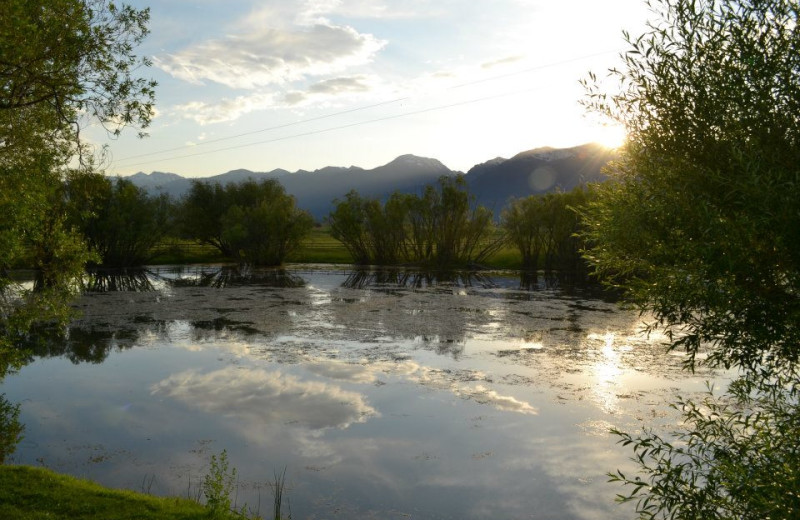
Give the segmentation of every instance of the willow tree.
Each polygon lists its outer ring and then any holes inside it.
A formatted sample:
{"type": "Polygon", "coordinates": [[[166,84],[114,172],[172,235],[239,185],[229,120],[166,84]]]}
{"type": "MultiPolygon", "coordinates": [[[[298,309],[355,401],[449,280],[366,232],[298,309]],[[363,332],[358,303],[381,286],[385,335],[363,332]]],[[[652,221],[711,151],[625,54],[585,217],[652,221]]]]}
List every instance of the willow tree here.
{"type": "Polygon", "coordinates": [[[740,375],[723,396],[710,395],[702,403],[680,402],[685,428],[665,437],[649,430],[639,437],[621,433],[624,443],[633,445],[639,467],[638,475],[615,474],[613,478],[628,485],[624,500],[635,501],[640,518],[798,518],[800,514],[800,426],[798,361],[800,356],[800,30],[796,0],[655,0],[650,3],[657,17],[642,36],[626,37],[630,48],[621,67],[610,72],[619,82],[617,90],[603,90],[589,77],[586,104],[625,125],[629,136],[621,157],[609,170],[615,179],[600,190],[600,199],[588,213],[589,221],[587,258],[606,279],[626,290],[629,298],[656,318],[650,327],[666,330],[672,349],[686,351],[689,370],[699,364],[736,369],[740,375]],[[706,351],[706,362],[696,355],[706,351]]]}
{"type": "Polygon", "coordinates": [[[286,257],[297,249],[313,228],[313,219],[309,213],[297,207],[294,197],[286,193],[282,185],[275,178],[256,182],[252,180],[225,185],[194,181],[190,190],[181,203],[180,218],[184,234],[189,238],[216,248],[223,254],[243,264],[254,265],[280,265],[286,257]]]}
{"type": "Polygon", "coordinates": [[[67,303],[88,256],[82,238],[65,224],[65,214],[54,209],[61,206],[62,184],[73,161],[83,170],[92,166],[91,150],[81,138],[81,129],[88,124],[98,122],[114,135],[127,126],[146,128],[151,120],[155,82],[137,76],[137,70],[148,61],[134,55],[133,50],[147,34],[148,11],[135,9],[105,0],[4,0],[0,14],[0,216],[0,378],[26,360],[17,343],[37,320],[66,320],[67,303]],[[21,265],[34,265],[39,271],[42,291],[28,291],[13,283],[7,271],[21,265]]]}

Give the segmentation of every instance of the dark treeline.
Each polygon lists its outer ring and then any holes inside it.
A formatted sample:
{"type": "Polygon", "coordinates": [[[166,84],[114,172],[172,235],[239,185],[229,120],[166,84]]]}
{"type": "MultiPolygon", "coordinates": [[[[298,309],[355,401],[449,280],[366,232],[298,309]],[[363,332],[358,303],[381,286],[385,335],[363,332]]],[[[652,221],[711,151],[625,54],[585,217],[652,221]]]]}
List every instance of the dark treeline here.
{"type": "Polygon", "coordinates": [[[391,265],[401,263],[413,263],[436,268],[476,264],[484,260],[502,245],[502,237],[497,234],[491,212],[482,206],[476,206],[462,177],[441,177],[437,186],[427,186],[421,195],[393,193],[384,204],[376,199],[365,199],[352,190],[344,200],[337,201],[335,210],[328,217],[332,235],[346,247],[357,264],[391,265]]]}
{"type": "Polygon", "coordinates": [[[586,263],[583,259],[581,253],[585,245],[579,234],[583,225],[581,213],[594,197],[593,187],[578,187],[569,192],[556,192],[512,200],[502,213],[502,226],[506,234],[506,240],[518,250],[522,258],[522,269],[526,271],[536,271],[540,269],[547,271],[559,270],[584,275],[588,272],[586,263]]]}
{"type": "Polygon", "coordinates": [[[178,206],[179,229],[183,236],[217,248],[225,256],[247,265],[280,265],[290,253],[295,251],[313,227],[313,220],[309,213],[296,207],[295,198],[287,194],[279,182],[271,179],[260,182],[251,181],[223,186],[195,181],[189,193],[178,206]]]}
{"type": "MultiPolygon", "coordinates": [[[[312,217],[306,212],[296,208],[294,198],[288,195],[277,181],[270,180],[257,183],[252,181],[224,186],[196,181],[189,194],[179,201],[171,200],[167,195],[151,196],[143,189],[124,179],[110,179],[99,174],[84,174],[65,180],[61,189],[54,193],[52,204],[56,209],[51,218],[65,221],[67,226],[82,237],[90,253],[89,266],[126,268],[144,265],[153,258],[158,246],[168,237],[187,239],[215,247],[226,257],[241,264],[256,265],[279,265],[305,238],[313,225],[312,217]]],[[[21,261],[22,265],[49,265],[58,261],[60,251],[47,247],[49,240],[31,240],[28,245],[29,255],[21,261]]]]}
{"type": "Polygon", "coordinates": [[[142,265],[150,259],[152,250],[170,232],[171,203],[167,196],[151,197],[142,189],[123,179],[118,179],[114,182],[99,174],[79,176],[66,182],[64,200],[67,222],[83,235],[89,249],[94,255],[92,263],[109,267],[128,267],[142,265]]]}
{"type": "MultiPolygon", "coordinates": [[[[521,268],[526,271],[565,271],[584,274],[588,271],[579,251],[584,247],[577,235],[581,228],[580,212],[593,197],[591,188],[579,188],[567,193],[558,192],[510,201],[497,220],[488,208],[476,204],[462,176],[440,178],[436,184],[425,187],[419,194],[394,193],[384,200],[363,197],[353,190],[328,215],[331,236],[343,244],[357,265],[415,265],[434,270],[482,266],[503,247],[516,248],[521,258],[521,268]]],[[[152,196],[129,181],[92,174],[68,178],[56,196],[59,214],[73,231],[80,233],[91,254],[89,265],[107,268],[127,268],[145,265],[167,238],[177,238],[215,247],[222,256],[242,265],[278,266],[305,241],[315,223],[309,213],[296,207],[295,201],[276,180],[223,185],[195,181],[190,191],[178,201],[164,195],[152,196]]],[[[58,253],[31,244],[34,265],[57,261],[58,253]]]]}
{"type": "Polygon", "coordinates": [[[583,245],[577,234],[581,228],[580,212],[592,198],[592,190],[581,187],[565,193],[558,192],[512,200],[501,215],[500,226],[496,225],[491,211],[482,206],[476,206],[462,178],[442,177],[437,186],[427,186],[421,196],[395,193],[384,202],[359,196],[354,190],[345,199],[336,201],[336,207],[329,217],[332,236],[343,243],[358,265],[392,265],[408,263],[437,268],[447,268],[480,264],[506,244],[516,247],[522,258],[522,269],[528,271],[543,269],[547,271],[560,270],[584,274],[588,271],[580,253],[583,245]]]}

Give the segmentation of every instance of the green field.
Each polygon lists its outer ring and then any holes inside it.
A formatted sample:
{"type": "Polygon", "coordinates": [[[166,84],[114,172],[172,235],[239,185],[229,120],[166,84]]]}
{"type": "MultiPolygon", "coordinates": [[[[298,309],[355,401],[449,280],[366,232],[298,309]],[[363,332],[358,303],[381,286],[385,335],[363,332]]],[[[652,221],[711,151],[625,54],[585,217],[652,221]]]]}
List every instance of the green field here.
{"type": "MultiPolygon", "coordinates": [[[[328,227],[314,228],[298,250],[288,256],[287,262],[295,263],[348,264],[352,263],[352,257],[342,244],[331,236],[328,227]]],[[[160,265],[171,264],[216,263],[229,261],[211,246],[198,244],[192,241],[177,239],[168,239],[159,245],[150,263],[160,265]]],[[[514,247],[506,245],[490,257],[484,267],[496,269],[519,269],[521,265],[521,257],[519,253],[514,247]]]]}

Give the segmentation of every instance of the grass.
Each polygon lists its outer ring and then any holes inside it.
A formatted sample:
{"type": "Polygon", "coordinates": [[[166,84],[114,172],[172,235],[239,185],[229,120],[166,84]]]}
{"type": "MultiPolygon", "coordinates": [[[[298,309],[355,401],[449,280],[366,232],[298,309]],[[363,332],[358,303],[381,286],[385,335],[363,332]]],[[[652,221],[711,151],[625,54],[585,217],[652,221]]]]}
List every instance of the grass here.
{"type": "Polygon", "coordinates": [[[332,237],[328,227],[314,228],[298,250],[293,253],[287,258],[287,262],[298,263],[348,264],[353,262],[352,256],[340,242],[332,237]]]}
{"type": "MultiPolygon", "coordinates": [[[[353,262],[352,257],[343,245],[331,236],[328,227],[314,228],[298,250],[291,254],[286,261],[290,263],[349,264],[353,262]]],[[[159,246],[154,257],[149,263],[156,265],[175,264],[208,263],[216,263],[229,261],[211,246],[201,245],[191,241],[176,239],[170,239],[159,246]]],[[[485,267],[496,269],[519,269],[521,265],[521,256],[514,246],[506,245],[488,258],[484,263],[485,267]]]]}
{"type": "MultiPolygon", "coordinates": [[[[24,520],[94,520],[98,519],[109,520],[183,520],[212,518],[210,510],[189,499],[156,497],[135,492],[109,489],[89,481],[55,473],[47,469],[24,466],[0,466],[0,518],[24,520]]],[[[232,514],[228,518],[240,518],[232,514]]]]}
{"type": "Polygon", "coordinates": [[[209,245],[199,244],[193,241],[189,240],[173,238],[168,238],[155,248],[154,255],[148,263],[156,265],[181,264],[208,263],[218,263],[228,261],[217,249],[209,245]]]}

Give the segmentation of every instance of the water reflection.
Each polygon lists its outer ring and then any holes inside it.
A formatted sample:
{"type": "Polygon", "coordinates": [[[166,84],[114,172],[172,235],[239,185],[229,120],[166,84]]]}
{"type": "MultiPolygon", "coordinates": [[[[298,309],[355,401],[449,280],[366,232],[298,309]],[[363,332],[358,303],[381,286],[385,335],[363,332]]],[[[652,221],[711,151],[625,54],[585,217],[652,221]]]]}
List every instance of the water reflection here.
{"type": "Polygon", "coordinates": [[[336,385],[316,381],[302,380],[296,376],[278,371],[269,371],[253,368],[226,367],[220,370],[204,373],[194,370],[190,370],[172,375],[151,387],[152,394],[166,396],[209,414],[225,416],[238,425],[244,432],[257,438],[269,429],[289,425],[295,428],[321,430],[330,428],[345,429],[355,423],[365,422],[368,417],[377,415],[377,411],[367,403],[364,396],[356,392],[345,390],[336,385]]]}
{"type": "Polygon", "coordinates": [[[590,335],[588,340],[602,341],[603,345],[596,353],[596,360],[592,368],[596,380],[593,392],[603,411],[613,414],[617,409],[619,398],[619,379],[623,372],[620,358],[615,341],[616,335],[612,332],[608,332],[601,337],[597,335],[590,335]]]}
{"type": "Polygon", "coordinates": [[[584,274],[565,271],[521,271],[519,275],[519,289],[526,292],[549,291],[557,291],[563,295],[580,296],[608,301],[617,301],[619,296],[616,292],[599,283],[596,279],[588,277],[584,274]]]}
{"type": "Polygon", "coordinates": [[[406,515],[416,518],[522,518],[531,514],[554,519],[609,520],[621,516],[608,497],[603,473],[628,458],[606,433],[610,426],[626,427],[659,405],[630,386],[634,377],[647,392],[686,386],[679,359],[673,372],[659,345],[632,332],[639,319],[577,289],[573,293],[540,278],[534,290],[525,289],[517,276],[438,277],[397,272],[314,271],[304,268],[270,271],[251,285],[235,270],[212,267],[152,268],[147,275],[155,291],[89,292],[75,304],[84,315],[37,354],[93,364],[76,369],[58,358],[36,361],[3,383],[10,400],[23,403],[23,420],[30,426],[15,462],[35,464],[38,458],[59,470],[93,478],[112,486],[138,488],[144,473],[157,474],[165,493],[181,493],[189,477],[205,473],[208,459],[196,453],[200,445],[217,452],[226,448],[247,485],[269,476],[273,468],[290,467],[297,518],[328,518],[346,513],[354,518],[406,515]]]}
{"type": "Polygon", "coordinates": [[[135,345],[139,336],[139,331],[132,329],[121,329],[113,331],[100,329],[77,327],[70,327],[62,329],[46,325],[39,325],[25,341],[22,346],[27,349],[36,357],[43,358],[64,357],[74,364],[86,363],[99,364],[104,362],[113,350],[120,351],[131,348],[135,345]]]}
{"type": "Polygon", "coordinates": [[[12,403],[6,399],[5,394],[0,394],[0,465],[5,464],[8,458],[13,454],[22,438],[24,428],[23,424],[19,421],[19,406],[12,403]]]}
{"type": "Polygon", "coordinates": [[[493,287],[492,277],[487,274],[473,271],[426,271],[402,269],[385,269],[367,270],[361,269],[352,271],[342,285],[344,288],[357,289],[426,288],[438,288],[449,289],[455,287],[493,287]]]}
{"type": "Polygon", "coordinates": [[[85,292],[151,292],[157,290],[151,279],[152,274],[147,269],[93,269],[86,272],[83,282],[83,287],[85,292]]]}
{"type": "Polygon", "coordinates": [[[296,288],[305,286],[303,278],[285,269],[258,268],[245,266],[218,266],[214,267],[200,267],[193,269],[183,269],[167,271],[168,278],[174,287],[209,287],[218,288],[252,286],[279,288],[296,288]]]}

